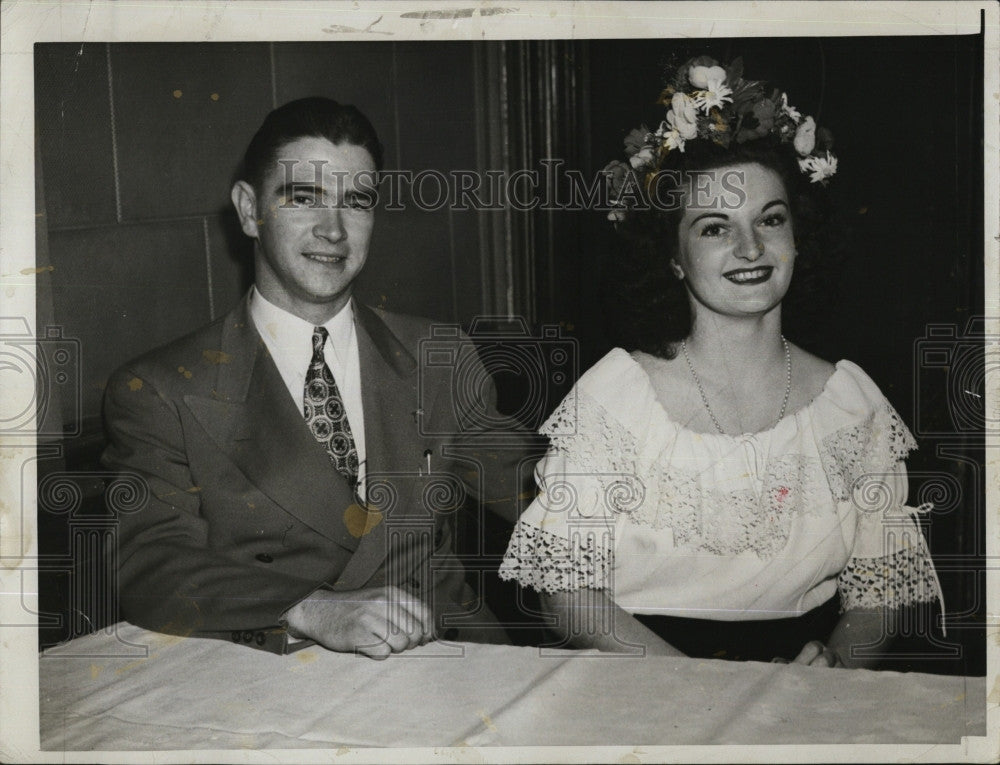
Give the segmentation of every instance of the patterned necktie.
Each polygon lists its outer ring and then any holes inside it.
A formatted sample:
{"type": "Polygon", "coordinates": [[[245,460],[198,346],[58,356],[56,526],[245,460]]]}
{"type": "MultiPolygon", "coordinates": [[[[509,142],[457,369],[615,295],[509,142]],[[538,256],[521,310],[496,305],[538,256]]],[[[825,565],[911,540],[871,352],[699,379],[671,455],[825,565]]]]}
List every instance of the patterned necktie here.
{"type": "Polygon", "coordinates": [[[358,455],[343,400],[334,378],[325,361],[323,350],[329,333],[324,327],[315,327],[312,336],[313,355],[306,377],[304,388],[304,415],[307,425],[317,441],[323,445],[336,469],[345,477],[354,490],[357,482],[359,467],[358,455]]]}

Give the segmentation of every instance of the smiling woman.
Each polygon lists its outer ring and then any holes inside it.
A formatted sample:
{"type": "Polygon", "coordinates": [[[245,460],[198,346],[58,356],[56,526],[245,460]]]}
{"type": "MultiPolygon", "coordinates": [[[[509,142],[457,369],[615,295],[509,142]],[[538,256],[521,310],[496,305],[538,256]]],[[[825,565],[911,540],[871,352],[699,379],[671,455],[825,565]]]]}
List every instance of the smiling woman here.
{"type": "Polygon", "coordinates": [[[775,308],[787,292],[795,260],[795,248],[786,191],[781,177],[771,169],[755,163],[729,166],[709,175],[708,194],[690,194],[679,224],[677,253],[672,262],[677,278],[686,280],[688,289],[696,300],[695,307],[701,306],[723,315],[750,315],[775,308]],[[742,192],[741,201],[728,209],[723,205],[726,180],[742,192]]]}
{"type": "MultiPolygon", "coordinates": [[[[683,279],[678,269],[681,246],[691,247],[690,226],[698,217],[705,228],[712,221],[726,231],[722,241],[735,245],[737,232],[730,220],[751,215],[750,206],[756,201],[759,213],[767,210],[784,219],[777,229],[772,228],[775,219],[757,221],[758,237],[777,235],[792,240],[764,251],[771,258],[780,254],[786,278],[778,296],[784,312],[808,313],[830,289],[831,257],[843,247],[843,232],[836,225],[825,180],[816,182],[802,168],[793,142],[782,141],[780,135],[769,134],[757,139],[720,145],[711,140],[686,140],[684,150],[669,151],[658,161],[663,165],[653,174],[632,155],[628,163],[614,162],[608,166],[618,174],[619,206],[611,211],[621,241],[607,299],[614,309],[607,312],[613,335],[622,346],[671,359],[677,353],[679,343],[691,330],[693,304],[688,297],[693,282],[683,279]],[[789,280],[794,267],[795,280],[789,280]]],[[[717,229],[703,231],[707,240],[717,229]]],[[[705,246],[693,245],[701,253],[705,246]]]]}
{"type": "Polygon", "coordinates": [[[633,290],[617,304],[623,342],[580,378],[574,391],[543,426],[552,446],[536,472],[541,494],[519,519],[500,573],[541,591],[543,604],[559,614],[565,643],[609,651],[786,661],[827,666],[872,667],[895,630],[899,609],[941,598],[936,573],[908,500],[904,459],[917,443],[873,381],[847,359],[832,365],[788,341],[782,333],[782,305],[797,283],[809,287],[809,267],[822,262],[819,246],[827,220],[825,184],[838,168],[829,135],[788,103],[786,93],[743,78],[739,59],[726,68],[703,56],[681,66],[661,96],[667,115],[656,131],[636,130],[625,139],[628,161],[609,164],[614,219],[629,249],[616,276],[633,290]]]}

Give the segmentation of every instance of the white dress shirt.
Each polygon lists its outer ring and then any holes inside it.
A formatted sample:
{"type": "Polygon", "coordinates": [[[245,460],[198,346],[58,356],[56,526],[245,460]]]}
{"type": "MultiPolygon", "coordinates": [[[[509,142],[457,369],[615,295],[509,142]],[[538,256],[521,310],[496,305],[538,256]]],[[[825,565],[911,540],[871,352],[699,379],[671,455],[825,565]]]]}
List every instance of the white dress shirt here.
{"type": "MultiPolygon", "coordinates": [[[[261,295],[254,286],[250,296],[250,314],[300,414],[303,410],[305,380],[312,357],[312,340],[314,325],[276,306],[261,295]]],[[[348,301],[344,308],[323,325],[329,333],[324,349],[324,356],[342,397],[358,454],[359,465],[358,488],[360,496],[364,498],[365,457],[365,435],[358,348],[352,301],[348,301]]]]}

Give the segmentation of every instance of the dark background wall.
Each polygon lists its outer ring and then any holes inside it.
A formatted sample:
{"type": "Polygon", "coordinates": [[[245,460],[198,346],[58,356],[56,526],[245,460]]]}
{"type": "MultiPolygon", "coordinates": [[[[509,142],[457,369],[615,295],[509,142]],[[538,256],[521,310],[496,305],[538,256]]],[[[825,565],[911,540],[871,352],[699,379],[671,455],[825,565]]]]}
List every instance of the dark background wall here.
{"type": "MultiPolygon", "coordinates": [[[[944,665],[985,668],[984,499],[984,376],[982,328],[975,323],[983,307],[982,88],[982,38],[974,37],[921,37],[591,41],[584,44],[589,61],[590,139],[581,164],[591,173],[623,154],[622,137],[641,123],[656,126],[666,110],[655,105],[666,67],[703,53],[725,62],[742,55],[747,78],[776,81],[789,94],[789,102],[833,131],[840,164],[830,187],[851,248],[839,255],[830,286],[839,296],[812,325],[786,326],[787,335],[827,360],[850,359],[868,371],[917,437],[920,448],[909,459],[911,505],[930,500],[937,505],[924,528],[939,571],[949,615],[948,642],[961,644],[962,658],[944,660],[944,665]],[[927,338],[933,324],[942,332],[953,337],[927,338]]],[[[614,235],[602,216],[588,212],[555,213],[556,244],[546,272],[539,271],[539,318],[573,325],[579,334],[584,368],[600,357],[611,345],[599,307],[606,282],[597,275],[613,267],[614,235]]],[[[931,648],[930,653],[947,654],[953,649],[931,648]]]]}
{"type": "MultiPolygon", "coordinates": [[[[193,329],[228,311],[250,284],[250,248],[232,213],[228,194],[243,151],[265,115],[276,105],[307,95],[328,95],[361,108],[377,127],[387,150],[387,167],[452,169],[475,167],[477,134],[473,47],[462,43],[421,46],[367,43],[331,44],[45,44],[36,46],[37,121],[44,188],[51,271],[48,278],[55,321],[83,344],[83,418],[90,420],[99,415],[100,398],[108,373],[131,357],[193,329]]],[[[392,309],[453,321],[474,316],[482,304],[477,216],[454,216],[448,209],[424,213],[409,206],[378,225],[361,291],[363,297],[392,309]]]]}
{"type": "MultiPolygon", "coordinates": [[[[622,138],[633,126],[658,124],[664,110],[654,105],[667,66],[703,52],[726,62],[741,54],[747,76],[780,82],[794,105],[833,131],[841,167],[831,187],[853,244],[834,269],[842,289],[820,325],[788,328],[788,335],[828,359],[850,358],[870,373],[918,437],[921,449],[910,459],[912,504],[927,498],[939,504],[926,528],[951,613],[948,641],[963,648],[951,671],[982,671],[983,656],[983,459],[980,406],[982,342],[961,337],[982,304],[982,47],[980,37],[535,41],[484,43],[45,44],[36,46],[36,115],[44,205],[38,217],[49,246],[39,257],[39,311],[82,343],[82,435],[64,442],[66,463],[84,464],[100,445],[99,400],[107,375],[126,359],[220,316],[249,286],[249,249],[229,209],[228,190],[244,146],[269,108],[302,95],[323,94],[356,104],[372,118],[387,147],[387,167],[410,169],[517,169],[554,156],[590,175],[622,154],[622,138]],[[948,364],[922,363],[928,324],[950,325],[956,336],[939,344],[952,356],[948,364]]],[[[553,324],[579,343],[580,369],[589,366],[611,347],[601,310],[604,269],[613,268],[614,234],[602,214],[589,210],[491,214],[452,211],[420,212],[409,206],[402,212],[379,212],[373,249],[360,289],[363,298],[394,309],[467,324],[476,315],[512,308],[532,325],[553,324]]],[[[506,379],[501,392],[517,406],[517,379],[506,379]]]]}
{"type": "MultiPolygon", "coordinates": [[[[433,46],[361,43],[342,44],[36,44],[35,52],[36,151],[38,191],[38,324],[61,326],[64,336],[78,341],[81,390],[60,399],[63,437],[40,459],[41,638],[43,645],[83,632],[113,616],[113,572],[99,565],[104,481],[95,474],[104,439],[100,419],[102,392],[110,372],[130,359],[225,314],[252,283],[252,244],[240,230],[228,196],[245,146],[272,107],[308,95],[326,95],[358,106],[374,123],[386,148],[386,168],[451,170],[477,168],[491,110],[480,108],[482,80],[478,73],[489,47],[444,42],[433,46]],[[69,472],[81,495],[80,510],[67,512],[44,481],[59,472],[69,472]]],[[[425,212],[408,203],[403,210],[381,212],[358,293],[364,301],[449,322],[468,321],[489,303],[492,284],[484,277],[482,240],[489,216],[455,214],[448,208],[425,212]]]]}

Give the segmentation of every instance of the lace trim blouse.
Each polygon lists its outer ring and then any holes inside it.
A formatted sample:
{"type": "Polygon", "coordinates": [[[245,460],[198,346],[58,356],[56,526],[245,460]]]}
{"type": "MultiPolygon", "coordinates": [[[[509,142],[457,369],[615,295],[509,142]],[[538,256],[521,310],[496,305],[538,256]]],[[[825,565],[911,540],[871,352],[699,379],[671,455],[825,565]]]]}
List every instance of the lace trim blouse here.
{"type": "Polygon", "coordinates": [[[769,619],[803,614],[839,592],[842,609],[883,605],[890,607],[941,599],[941,590],[918,520],[923,508],[908,507],[904,457],[917,446],[914,438],[872,380],[856,364],[841,360],[819,395],[808,406],[788,415],[767,431],[739,436],[695,433],[672,421],[659,403],[645,370],[627,352],[616,348],[585,374],[540,430],[550,438],[550,451],[535,470],[540,494],[517,521],[499,575],[548,593],[586,588],[610,590],[617,604],[628,611],[725,620],[769,619]]]}

